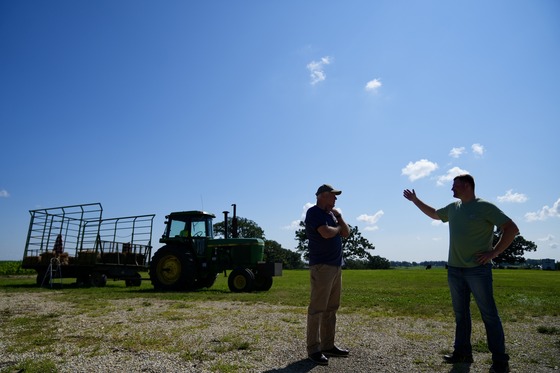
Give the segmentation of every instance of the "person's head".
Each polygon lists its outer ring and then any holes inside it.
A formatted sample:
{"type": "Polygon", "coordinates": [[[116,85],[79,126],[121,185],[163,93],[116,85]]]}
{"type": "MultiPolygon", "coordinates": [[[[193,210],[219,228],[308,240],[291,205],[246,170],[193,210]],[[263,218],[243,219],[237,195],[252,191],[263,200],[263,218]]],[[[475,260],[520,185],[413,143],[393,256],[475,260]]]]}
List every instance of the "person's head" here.
{"type": "Polygon", "coordinates": [[[475,190],[475,183],[474,179],[471,175],[467,174],[463,174],[455,177],[454,180],[453,185],[451,190],[454,192],[454,197],[461,199],[468,199],[474,196],[475,190]]]}
{"type": "Polygon", "coordinates": [[[331,185],[327,184],[322,184],[318,189],[316,193],[317,201],[317,206],[327,211],[331,211],[334,206],[337,199],[336,195],[341,195],[342,191],[334,189],[331,185]]]}

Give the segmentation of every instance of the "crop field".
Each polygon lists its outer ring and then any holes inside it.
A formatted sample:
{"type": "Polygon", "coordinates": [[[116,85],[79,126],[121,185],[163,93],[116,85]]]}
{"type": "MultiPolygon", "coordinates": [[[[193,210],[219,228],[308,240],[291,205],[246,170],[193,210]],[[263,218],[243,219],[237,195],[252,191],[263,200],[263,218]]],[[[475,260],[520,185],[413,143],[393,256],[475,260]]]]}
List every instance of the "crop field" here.
{"type": "MultiPolygon", "coordinates": [[[[108,305],[117,302],[129,301],[146,308],[144,313],[157,302],[164,301],[172,310],[162,314],[161,318],[183,319],[175,313],[180,309],[188,309],[211,302],[222,305],[233,304],[248,308],[272,307],[290,311],[280,318],[292,329],[297,322],[297,338],[302,339],[304,331],[302,326],[309,295],[309,275],[307,270],[285,270],[282,277],[276,277],[270,291],[253,293],[230,293],[225,275],[220,275],[212,288],[194,292],[157,292],[153,290],[146,272],[140,287],[126,287],[123,281],[108,281],[106,287],[77,287],[74,279],[64,279],[51,288],[38,288],[34,274],[8,274],[14,271],[13,263],[0,262],[0,326],[2,330],[29,328],[29,333],[9,333],[10,341],[0,345],[0,357],[4,350],[19,353],[45,349],[42,341],[37,342],[30,336],[33,326],[47,318],[66,319],[78,310],[82,313],[99,317],[108,312],[108,305]],[[18,316],[16,311],[4,305],[4,300],[21,296],[40,297],[45,296],[51,301],[64,301],[69,315],[48,313],[40,319],[29,316],[18,316]]],[[[435,325],[439,323],[452,324],[453,319],[445,269],[410,268],[385,270],[344,270],[342,304],[339,314],[341,319],[346,315],[353,318],[362,317],[371,320],[418,320],[435,325]]],[[[496,301],[504,324],[526,326],[539,335],[548,338],[543,353],[552,360],[545,363],[552,371],[558,368],[560,351],[560,271],[516,270],[494,270],[494,285],[496,301]]],[[[29,360],[9,365],[0,358],[0,372],[23,371],[57,371],[55,362],[48,360],[37,363],[29,360]]],[[[213,365],[205,371],[260,371],[237,365],[218,364],[214,358],[213,365]]],[[[442,371],[434,368],[433,363],[427,357],[414,362],[420,371],[442,371]]],[[[238,341],[237,350],[251,349],[250,342],[238,341]]],[[[473,305],[473,322],[480,324],[480,315],[473,305]]],[[[527,358],[533,372],[540,360],[527,358]]],[[[129,313],[139,306],[128,306],[129,313]]],[[[204,322],[208,323],[212,315],[208,315],[204,322]]],[[[156,347],[149,345],[142,348],[150,349],[156,347]]],[[[482,345],[479,350],[488,352],[482,345]]],[[[191,352],[187,360],[196,354],[191,352]]],[[[205,358],[197,355],[203,363],[205,358]]],[[[36,305],[40,311],[41,305],[36,305]]]]}

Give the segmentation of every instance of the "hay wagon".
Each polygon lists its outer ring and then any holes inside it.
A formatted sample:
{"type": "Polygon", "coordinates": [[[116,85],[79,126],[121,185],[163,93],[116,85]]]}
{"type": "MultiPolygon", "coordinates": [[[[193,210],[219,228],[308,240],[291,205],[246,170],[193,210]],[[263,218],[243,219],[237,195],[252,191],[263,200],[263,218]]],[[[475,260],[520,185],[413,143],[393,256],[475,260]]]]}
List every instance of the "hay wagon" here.
{"type": "Polygon", "coordinates": [[[76,283],[88,286],[105,286],[107,279],[124,280],[127,286],[140,286],[142,278],[140,272],[149,270],[152,246],[151,241],[154,215],[140,215],[106,219],[102,217],[103,209],[100,203],[85,204],[30,210],[31,218],[22,263],[23,268],[37,270],[37,284],[41,286],[53,285],[57,280],[64,278],[76,278],[76,283]]]}

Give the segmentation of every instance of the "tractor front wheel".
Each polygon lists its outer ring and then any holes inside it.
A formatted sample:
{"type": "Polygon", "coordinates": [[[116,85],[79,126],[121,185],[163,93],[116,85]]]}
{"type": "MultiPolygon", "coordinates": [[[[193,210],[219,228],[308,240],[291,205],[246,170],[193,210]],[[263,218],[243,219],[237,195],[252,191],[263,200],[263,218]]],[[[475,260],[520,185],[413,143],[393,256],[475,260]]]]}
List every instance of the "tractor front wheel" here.
{"type": "Polygon", "coordinates": [[[230,291],[235,292],[250,292],[253,290],[255,279],[253,272],[247,268],[235,268],[230,274],[228,278],[228,284],[230,291]]]}
{"type": "Polygon", "coordinates": [[[259,274],[257,274],[255,278],[255,290],[258,291],[267,291],[271,288],[273,283],[273,279],[271,276],[267,276],[259,274]]]}

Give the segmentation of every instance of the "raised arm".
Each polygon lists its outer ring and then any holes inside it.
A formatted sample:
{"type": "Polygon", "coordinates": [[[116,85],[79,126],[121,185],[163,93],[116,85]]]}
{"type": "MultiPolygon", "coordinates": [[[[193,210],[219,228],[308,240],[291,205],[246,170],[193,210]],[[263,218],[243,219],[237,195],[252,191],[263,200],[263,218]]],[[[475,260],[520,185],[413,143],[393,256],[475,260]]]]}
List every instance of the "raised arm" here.
{"type": "Polygon", "coordinates": [[[407,199],[412,202],[425,214],[429,217],[436,220],[441,220],[436,211],[436,209],[428,205],[423,202],[417,197],[414,189],[411,191],[407,189],[406,188],[403,192],[403,196],[407,199]]]}

